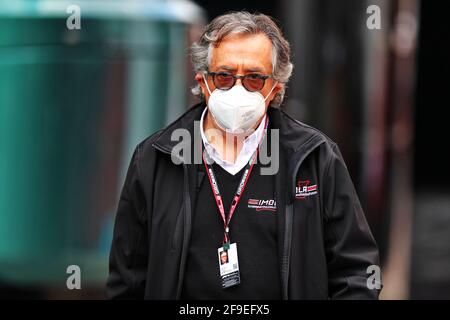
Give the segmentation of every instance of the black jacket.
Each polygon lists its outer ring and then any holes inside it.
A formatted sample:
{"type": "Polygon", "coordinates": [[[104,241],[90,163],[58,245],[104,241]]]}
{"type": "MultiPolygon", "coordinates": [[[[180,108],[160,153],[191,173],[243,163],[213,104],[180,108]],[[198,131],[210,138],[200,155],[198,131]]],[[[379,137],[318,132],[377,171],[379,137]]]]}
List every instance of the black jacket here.
{"type": "MultiPolygon", "coordinates": [[[[378,250],[370,231],[343,159],[335,143],[317,130],[293,119],[279,109],[269,108],[268,113],[271,127],[280,129],[280,159],[279,170],[276,176],[276,196],[279,225],[279,249],[280,277],[283,299],[326,299],[330,298],[353,299],[373,299],[378,297],[379,290],[367,288],[367,266],[378,265],[378,250]],[[317,195],[295,199],[296,185],[300,180],[308,180],[317,186],[317,195]]],[[[196,201],[196,188],[199,178],[194,165],[173,163],[171,156],[172,149],[180,141],[172,141],[171,136],[175,129],[185,128],[194,135],[194,121],[199,120],[205,105],[201,103],[188,111],[168,127],[155,133],[138,145],[132,157],[118,206],[110,258],[110,271],[107,283],[107,297],[112,298],[175,299],[180,298],[190,237],[192,216],[196,201]]]]}

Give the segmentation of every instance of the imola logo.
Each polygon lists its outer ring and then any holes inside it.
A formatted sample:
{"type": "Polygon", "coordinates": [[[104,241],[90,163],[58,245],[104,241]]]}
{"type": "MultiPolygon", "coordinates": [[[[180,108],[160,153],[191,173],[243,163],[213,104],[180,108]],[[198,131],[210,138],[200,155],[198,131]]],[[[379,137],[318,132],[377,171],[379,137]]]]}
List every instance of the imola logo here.
{"type": "Polygon", "coordinates": [[[255,211],[276,211],[276,201],[273,199],[264,200],[256,199],[249,199],[248,202],[248,208],[255,209],[257,210],[255,211]]]}

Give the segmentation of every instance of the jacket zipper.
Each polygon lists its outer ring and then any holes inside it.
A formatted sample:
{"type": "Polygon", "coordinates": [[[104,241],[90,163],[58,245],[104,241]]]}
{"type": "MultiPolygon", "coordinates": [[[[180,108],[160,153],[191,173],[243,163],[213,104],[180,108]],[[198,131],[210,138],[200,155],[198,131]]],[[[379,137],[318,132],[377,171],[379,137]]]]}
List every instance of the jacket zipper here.
{"type": "Polygon", "coordinates": [[[186,165],[184,163],[183,167],[184,173],[184,198],[185,206],[184,225],[183,246],[182,244],[181,258],[179,270],[179,274],[178,281],[176,299],[178,300],[180,299],[183,283],[185,267],[187,256],[189,242],[191,231],[191,205],[189,189],[188,176],[188,170],[186,165]]]}
{"type": "Polygon", "coordinates": [[[291,187],[289,190],[289,195],[288,202],[285,209],[285,229],[281,275],[282,277],[282,299],[285,300],[289,299],[289,285],[288,287],[289,281],[290,264],[291,252],[292,234],[293,212],[293,195],[290,191],[295,190],[295,184],[297,173],[302,163],[310,153],[311,153],[320,145],[326,141],[320,138],[318,139],[313,139],[306,143],[298,152],[303,152],[302,156],[297,162],[293,172],[293,178],[291,187]],[[303,149],[308,148],[306,151],[302,151],[303,149]]]}
{"type": "MultiPolygon", "coordinates": [[[[182,246],[180,263],[179,268],[178,282],[177,287],[176,296],[176,300],[180,299],[182,287],[184,276],[185,262],[186,264],[188,246],[190,237],[191,229],[191,204],[189,191],[188,174],[188,169],[186,165],[187,164],[183,164],[183,174],[184,178],[183,187],[184,209],[185,207],[184,221],[183,244],[182,246]]],[[[172,154],[170,150],[165,149],[159,145],[153,144],[156,149],[162,152],[172,156],[172,154]]],[[[183,159],[180,158],[181,163],[183,159]]]]}

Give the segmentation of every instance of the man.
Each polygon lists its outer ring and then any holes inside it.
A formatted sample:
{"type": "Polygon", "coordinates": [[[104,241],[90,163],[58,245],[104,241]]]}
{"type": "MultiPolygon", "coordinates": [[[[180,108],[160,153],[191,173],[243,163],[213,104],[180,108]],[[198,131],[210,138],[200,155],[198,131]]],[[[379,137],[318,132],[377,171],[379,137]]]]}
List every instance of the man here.
{"type": "Polygon", "coordinates": [[[166,128],[157,132],[138,145],[132,158],[118,207],[110,258],[110,272],[107,284],[107,293],[110,298],[188,299],[376,299],[379,293],[378,286],[368,286],[368,266],[378,265],[378,252],[342,157],[335,143],[318,131],[293,119],[279,109],[292,68],[289,45],[272,19],[265,15],[234,12],[217,17],[208,25],[199,42],[191,47],[198,85],[193,91],[202,96],[202,101],[166,128]],[[271,174],[264,174],[267,164],[260,160],[264,152],[262,145],[269,145],[277,164],[271,174]],[[221,267],[220,253],[225,250],[229,253],[227,268],[221,267]],[[189,138],[180,153],[180,138],[187,132],[189,138]]]}
{"type": "Polygon", "coordinates": [[[221,264],[225,264],[228,263],[228,255],[227,250],[223,250],[220,254],[220,258],[221,264]]]}

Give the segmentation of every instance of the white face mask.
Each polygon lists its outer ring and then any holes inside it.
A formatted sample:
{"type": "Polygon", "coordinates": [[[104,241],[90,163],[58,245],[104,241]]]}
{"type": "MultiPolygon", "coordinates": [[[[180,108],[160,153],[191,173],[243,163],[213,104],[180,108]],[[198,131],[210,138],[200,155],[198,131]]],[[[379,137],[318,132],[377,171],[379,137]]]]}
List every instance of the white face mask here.
{"type": "Polygon", "coordinates": [[[274,85],[268,95],[264,98],[260,92],[251,92],[247,90],[241,85],[234,85],[230,90],[224,90],[216,89],[211,93],[207,82],[204,75],[203,76],[208,91],[210,95],[208,103],[208,108],[218,126],[223,130],[233,134],[246,132],[253,128],[259,119],[261,119],[265,112],[265,102],[275,87],[274,85]]]}

